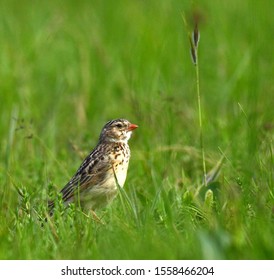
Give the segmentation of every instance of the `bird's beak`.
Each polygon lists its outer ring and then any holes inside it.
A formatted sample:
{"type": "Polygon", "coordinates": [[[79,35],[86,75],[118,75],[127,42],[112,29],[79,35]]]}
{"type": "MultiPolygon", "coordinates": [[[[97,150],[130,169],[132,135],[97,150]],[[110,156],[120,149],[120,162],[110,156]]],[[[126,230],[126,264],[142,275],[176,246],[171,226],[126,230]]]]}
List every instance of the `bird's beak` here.
{"type": "Polygon", "coordinates": [[[131,131],[136,129],[137,127],[138,129],[138,125],[134,124],[130,124],[128,128],[128,131],[131,131]]]}

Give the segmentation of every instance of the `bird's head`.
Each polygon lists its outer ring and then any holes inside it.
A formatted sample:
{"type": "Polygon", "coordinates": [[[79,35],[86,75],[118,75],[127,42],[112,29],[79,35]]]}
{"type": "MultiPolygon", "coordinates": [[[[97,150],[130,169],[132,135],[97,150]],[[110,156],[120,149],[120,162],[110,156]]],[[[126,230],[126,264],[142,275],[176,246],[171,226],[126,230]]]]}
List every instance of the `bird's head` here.
{"type": "Polygon", "coordinates": [[[133,130],[139,127],[135,124],[130,123],[128,120],[124,119],[114,119],[116,120],[112,120],[107,123],[106,123],[101,132],[100,137],[100,142],[127,142],[130,138],[133,130]]]}

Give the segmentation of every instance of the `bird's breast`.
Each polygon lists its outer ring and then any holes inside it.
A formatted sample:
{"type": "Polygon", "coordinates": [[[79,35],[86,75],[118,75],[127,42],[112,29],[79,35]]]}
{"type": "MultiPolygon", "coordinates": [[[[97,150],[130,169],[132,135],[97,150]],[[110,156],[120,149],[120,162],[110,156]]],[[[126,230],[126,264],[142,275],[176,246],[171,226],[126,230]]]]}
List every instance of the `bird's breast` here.
{"type": "Polygon", "coordinates": [[[126,179],[128,166],[130,157],[130,151],[128,145],[122,144],[117,145],[113,147],[113,152],[111,155],[111,159],[115,181],[117,180],[116,184],[117,182],[121,188],[122,186],[123,188],[126,179]]]}

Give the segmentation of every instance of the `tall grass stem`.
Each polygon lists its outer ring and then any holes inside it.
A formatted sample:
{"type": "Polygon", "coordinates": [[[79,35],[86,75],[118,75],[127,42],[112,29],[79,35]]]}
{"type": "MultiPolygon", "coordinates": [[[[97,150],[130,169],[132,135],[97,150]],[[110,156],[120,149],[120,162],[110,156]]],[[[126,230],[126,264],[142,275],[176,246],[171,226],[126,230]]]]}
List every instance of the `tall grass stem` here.
{"type": "Polygon", "coordinates": [[[202,111],[201,100],[200,87],[199,72],[199,68],[198,49],[198,45],[195,44],[195,60],[196,80],[196,90],[197,94],[198,112],[199,122],[200,142],[200,146],[202,155],[202,159],[203,173],[205,187],[207,185],[207,181],[206,178],[207,174],[206,171],[205,152],[204,146],[203,129],[202,111]]]}

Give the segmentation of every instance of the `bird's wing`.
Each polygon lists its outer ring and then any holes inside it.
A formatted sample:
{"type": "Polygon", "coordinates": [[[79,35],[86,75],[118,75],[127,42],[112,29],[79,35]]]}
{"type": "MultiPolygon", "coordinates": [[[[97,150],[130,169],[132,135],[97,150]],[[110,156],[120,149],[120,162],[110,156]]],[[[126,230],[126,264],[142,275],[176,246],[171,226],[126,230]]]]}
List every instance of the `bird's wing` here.
{"type": "Polygon", "coordinates": [[[61,191],[62,195],[64,201],[70,201],[77,192],[77,191],[81,192],[87,188],[97,184],[98,182],[103,181],[108,172],[112,167],[106,155],[102,151],[98,146],[83,162],[76,173],[68,183],[64,187],[61,191]]]}

